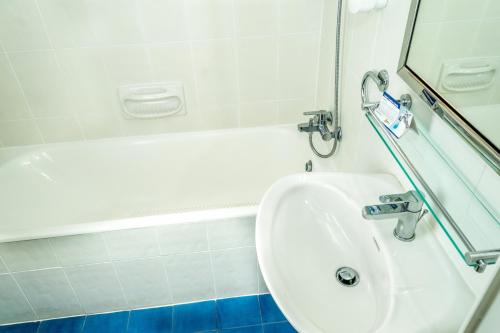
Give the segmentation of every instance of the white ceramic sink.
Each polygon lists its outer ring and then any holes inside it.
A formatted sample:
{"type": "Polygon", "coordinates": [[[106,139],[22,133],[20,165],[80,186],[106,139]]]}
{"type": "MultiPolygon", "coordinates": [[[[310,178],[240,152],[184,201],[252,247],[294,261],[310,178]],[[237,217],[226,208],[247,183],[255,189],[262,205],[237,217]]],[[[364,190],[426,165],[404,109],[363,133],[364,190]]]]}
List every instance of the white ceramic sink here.
{"type": "Polygon", "coordinates": [[[261,203],[257,219],[257,249],[259,262],[266,284],[278,304],[292,325],[301,333],[332,332],[370,332],[423,332],[455,333],[473,302],[473,295],[453,267],[426,225],[420,225],[417,229],[417,236],[414,242],[403,242],[396,239],[392,233],[397,220],[366,221],[361,216],[361,206],[377,203],[379,195],[404,192],[398,182],[390,175],[359,175],[339,173],[309,173],[289,176],[278,181],[268,190],[261,203]],[[337,269],[345,266],[352,268],[359,274],[359,283],[354,286],[343,286],[336,278],[337,269]]]}

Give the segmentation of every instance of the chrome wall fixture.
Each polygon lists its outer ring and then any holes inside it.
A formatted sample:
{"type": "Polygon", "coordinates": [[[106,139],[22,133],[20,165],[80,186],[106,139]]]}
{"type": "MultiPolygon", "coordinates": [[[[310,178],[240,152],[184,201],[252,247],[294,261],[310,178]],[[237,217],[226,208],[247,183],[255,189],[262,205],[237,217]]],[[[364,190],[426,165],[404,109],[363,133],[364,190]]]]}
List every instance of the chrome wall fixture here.
{"type": "MultiPolygon", "coordinates": [[[[366,107],[362,108],[379,128],[379,132],[384,134],[385,138],[385,142],[389,142],[393,151],[397,152],[400,158],[411,172],[420,185],[448,222],[453,230],[464,245],[467,251],[464,255],[464,259],[467,264],[474,267],[475,271],[481,273],[485,270],[488,264],[495,264],[500,256],[500,249],[495,249],[483,251],[477,251],[473,244],[469,240],[458,224],[453,218],[444,206],[428,184],[399,145],[394,137],[380,120],[376,116],[374,112],[378,103],[369,102],[366,98],[367,94],[366,87],[367,77],[375,78],[379,78],[381,72],[386,72],[384,70],[379,72],[369,72],[364,75],[362,82],[362,94],[363,104],[366,103],[366,107]],[[365,95],[363,96],[363,90],[365,95]]],[[[437,219],[436,215],[423,196],[421,192],[417,191],[435,218],[437,219]]],[[[384,73],[381,76],[384,77],[384,73]]]]}
{"type": "Polygon", "coordinates": [[[367,89],[368,83],[368,79],[370,79],[375,83],[377,87],[380,92],[384,92],[388,88],[389,84],[389,75],[387,70],[382,70],[378,72],[370,71],[364,74],[362,81],[361,88],[361,95],[362,103],[361,108],[366,111],[373,110],[379,106],[379,102],[373,102],[369,101],[368,93],[367,89]]]}

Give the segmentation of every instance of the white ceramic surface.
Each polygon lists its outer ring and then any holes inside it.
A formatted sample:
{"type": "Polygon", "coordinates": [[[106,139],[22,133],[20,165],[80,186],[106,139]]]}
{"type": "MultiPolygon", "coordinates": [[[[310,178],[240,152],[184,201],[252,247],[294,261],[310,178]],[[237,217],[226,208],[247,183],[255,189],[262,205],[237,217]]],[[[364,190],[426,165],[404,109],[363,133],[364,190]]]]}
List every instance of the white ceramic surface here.
{"type": "Polygon", "coordinates": [[[256,240],[259,263],[268,288],[289,320],[299,332],[315,333],[346,332],[440,332],[457,332],[463,317],[473,303],[472,294],[432,235],[426,222],[418,227],[416,240],[409,243],[402,242],[394,238],[392,232],[397,220],[370,221],[362,219],[361,210],[362,205],[377,203],[379,194],[403,192],[398,182],[390,175],[369,175],[337,173],[313,173],[288,176],[275,183],[263,198],[258,212],[256,240]],[[348,266],[357,270],[360,276],[359,285],[352,287],[345,287],[336,280],[335,273],[341,266],[348,266]]]}
{"type": "Polygon", "coordinates": [[[268,187],[280,177],[303,170],[305,162],[311,158],[306,136],[296,131],[296,125],[158,135],[145,137],[97,140],[92,142],[66,143],[7,149],[0,152],[0,183],[2,187],[0,194],[0,242],[141,227],[141,226],[226,218],[255,214],[255,208],[268,187]]]}

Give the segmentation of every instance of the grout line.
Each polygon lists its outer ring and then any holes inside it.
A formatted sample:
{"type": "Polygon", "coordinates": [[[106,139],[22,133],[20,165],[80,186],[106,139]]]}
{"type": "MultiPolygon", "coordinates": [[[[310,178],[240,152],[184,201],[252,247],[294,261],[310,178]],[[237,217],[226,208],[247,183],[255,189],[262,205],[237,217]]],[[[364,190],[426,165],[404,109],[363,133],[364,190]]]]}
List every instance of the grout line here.
{"type": "MultiPolygon", "coordinates": [[[[0,324],[0,328],[2,326],[14,325],[18,324],[36,322],[40,322],[59,319],[64,319],[80,317],[84,317],[84,327],[87,317],[97,315],[103,315],[116,313],[123,312],[128,312],[130,317],[132,311],[153,309],[166,308],[173,308],[179,305],[193,304],[207,302],[215,302],[224,300],[241,298],[254,296],[257,297],[260,295],[270,295],[270,293],[258,293],[256,294],[247,294],[235,296],[220,298],[214,298],[194,301],[190,302],[178,303],[169,305],[153,306],[148,307],[136,308],[129,310],[115,310],[95,313],[79,315],[75,315],[58,317],[46,319],[39,319],[28,321],[19,322],[13,323],[0,324]]],[[[262,323],[263,324],[270,324],[288,322],[286,321],[276,321],[278,322],[262,323]]],[[[259,325],[249,325],[247,326],[240,326],[242,327],[255,326],[259,325]]]]}
{"type": "Polygon", "coordinates": [[[231,2],[233,18],[232,20],[233,30],[233,34],[231,39],[233,44],[233,53],[235,60],[235,77],[236,81],[237,101],[236,109],[237,121],[237,128],[242,126],[241,119],[242,121],[241,112],[241,99],[242,91],[241,93],[240,70],[240,59],[239,50],[238,27],[238,22],[236,6],[235,0],[232,0],[231,2]]]}
{"type": "Polygon", "coordinates": [[[158,227],[153,227],[155,235],[155,240],[156,240],[159,251],[160,256],[158,257],[161,262],[161,263],[165,276],[168,292],[168,294],[170,298],[170,302],[171,304],[175,301],[174,300],[173,292],[167,267],[164,261],[166,261],[164,259],[165,257],[161,255],[161,248],[158,231],[158,227]]]}
{"type": "MultiPolygon", "coordinates": [[[[52,39],[48,31],[47,25],[39,4],[39,0],[35,0],[35,5],[40,19],[43,27],[44,32],[51,48],[50,52],[54,58],[57,67],[63,79],[67,78],[66,77],[66,73],[63,69],[60,60],[58,56],[52,39]]],[[[70,108],[68,113],[75,122],[79,130],[81,140],[85,141],[86,137],[79,119],[76,115],[74,109],[70,108]]],[[[64,84],[63,92],[65,92],[62,97],[65,97],[69,107],[71,98],[70,99],[69,91],[65,82],[60,82],[64,84]]],[[[48,143],[45,138],[42,133],[43,142],[48,143]]]]}
{"type": "MultiPolygon", "coordinates": [[[[120,278],[116,268],[109,251],[108,244],[103,234],[104,233],[98,233],[98,235],[101,239],[101,240],[104,244],[106,255],[110,260],[110,263],[114,274],[120,288],[121,292],[126,304],[126,311],[130,310],[130,306],[129,301],[124,289],[120,278]]],[[[120,311],[124,311],[123,309],[120,311]]]]}
{"type": "Polygon", "coordinates": [[[208,248],[210,266],[210,270],[212,279],[212,286],[214,291],[214,295],[216,299],[218,295],[218,293],[217,286],[215,276],[215,271],[213,261],[213,253],[209,235],[208,231],[209,225],[209,223],[205,222],[205,230],[208,248]]]}
{"type": "MultiPolygon", "coordinates": [[[[186,29],[186,33],[188,37],[187,41],[189,50],[190,61],[191,69],[191,73],[193,81],[194,95],[194,99],[196,103],[195,114],[197,114],[200,127],[205,120],[203,111],[201,107],[200,99],[199,86],[199,81],[197,76],[196,69],[194,51],[194,41],[190,38],[192,35],[192,31],[190,25],[187,23],[191,21],[190,20],[189,10],[187,1],[183,1],[183,14],[184,22],[186,29]]],[[[189,110],[186,111],[189,112],[189,110]]]]}
{"type": "Polygon", "coordinates": [[[49,238],[47,241],[53,255],[56,259],[58,263],[60,266],[60,268],[63,272],[65,278],[75,298],[78,302],[78,304],[82,313],[82,315],[85,315],[85,310],[82,303],[80,298],[76,292],[68,276],[65,268],[62,264],[60,257],[59,257],[54,249],[53,245],[49,238]]]}
{"type": "Polygon", "coordinates": [[[35,319],[35,321],[40,321],[41,319],[37,312],[35,310],[29,299],[24,291],[21,287],[14,275],[14,274],[10,269],[8,266],[5,266],[10,277],[14,282],[20,292],[24,298],[30,308],[31,309],[35,319]]]}
{"type": "MultiPolygon", "coordinates": [[[[25,120],[35,120],[35,115],[33,110],[28,100],[26,92],[13,65],[11,57],[2,44],[1,46],[5,56],[9,68],[12,74],[18,88],[23,98],[23,101],[31,117],[25,120]]],[[[35,127],[39,138],[44,145],[45,141],[40,128],[38,122],[34,121],[35,127]]]]}
{"type": "MultiPolygon", "coordinates": [[[[4,53],[13,54],[20,54],[39,53],[53,51],[83,50],[88,49],[104,49],[123,48],[138,47],[136,48],[145,47],[163,47],[175,44],[206,42],[227,41],[231,41],[235,39],[234,35],[231,37],[203,38],[193,39],[189,38],[176,40],[158,42],[130,43],[117,44],[95,45],[91,45],[72,47],[60,47],[25,50],[11,50],[9,51],[5,50],[4,53]]],[[[319,33],[316,31],[304,31],[302,32],[289,32],[280,34],[281,37],[296,37],[319,33]]],[[[236,38],[244,40],[246,39],[267,38],[271,38],[276,36],[276,32],[271,34],[251,35],[238,37],[236,38]]]]}
{"type": "Polygon", "coordinates": [[[316,69],[315,80],[314,105],[315,109],[319,109],[318,102],[318,98],[320,83],[319,85],[320,75],[321,53],[322,40],[324,32],[323,30],[324,28],[324,22],[325,4],[325,0],[323,0],[321,6],[321,17],[320,21],[319,32],[316,33],[316,37],[318,38],[317,43],[317,50],[316,69]]]}

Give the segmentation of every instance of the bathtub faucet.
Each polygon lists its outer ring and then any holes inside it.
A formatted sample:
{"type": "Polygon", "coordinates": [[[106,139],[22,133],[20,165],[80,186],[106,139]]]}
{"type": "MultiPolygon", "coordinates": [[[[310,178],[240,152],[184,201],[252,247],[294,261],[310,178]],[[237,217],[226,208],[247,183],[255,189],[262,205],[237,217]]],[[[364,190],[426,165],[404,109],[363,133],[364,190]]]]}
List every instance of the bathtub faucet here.
{"type": "Polygon", "coordinates": [[[362,210],[362,214],[365,219],[372,220],[388,219],[393,218],[399,218],[394,232],[394,236],[398,239],[404,241],[412,241],[415,237],[415,232],[418,221],[428,212],[422,209],[423,203],[416,191],[410,191],[400,194],[392,194],[379,196],[379,200],[384,204],[365,206],[362,210]]]}
{"type": "Polygon", "coordinates": [[[332,112],[322,110],[318,111],[303,112],[305,116],[314,116],[309,119],[308,123],[304,123],[298,124],[298,128],[299,132],[305,132],[309,133],[318,132],[321,136],[324,141],[328,141],[337,136],[336,132],[330,131],[329,127],[333,122],[333,116],[332,112]]]}

